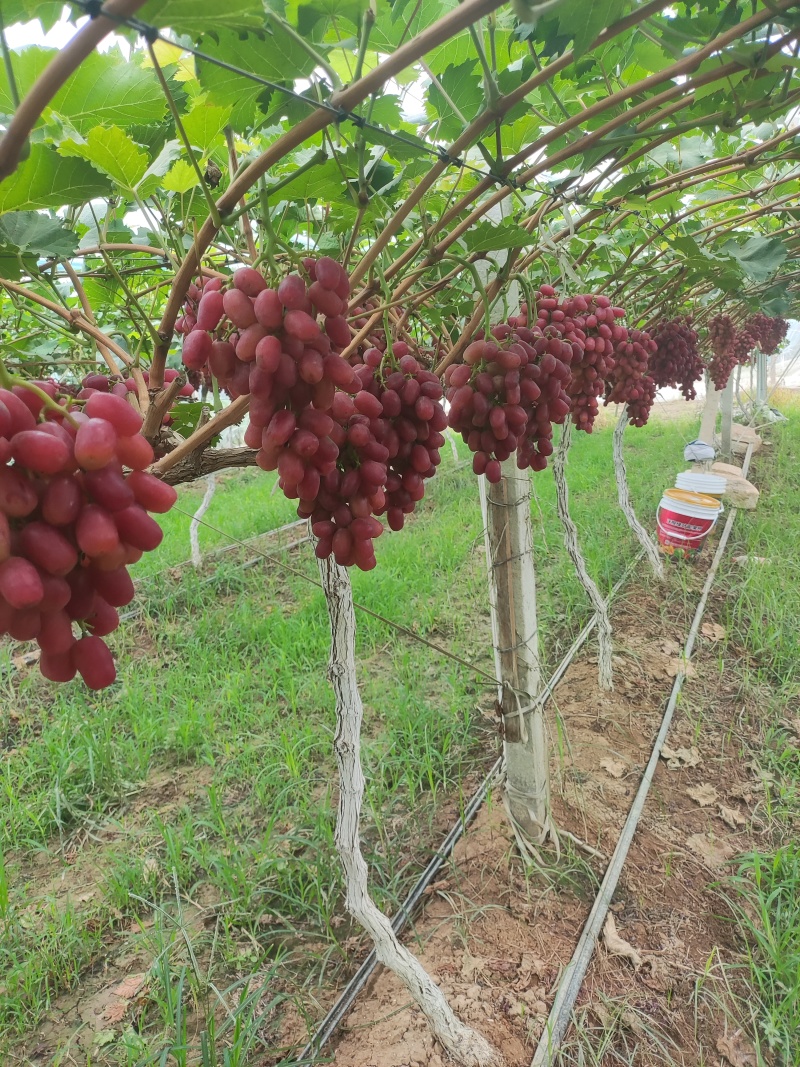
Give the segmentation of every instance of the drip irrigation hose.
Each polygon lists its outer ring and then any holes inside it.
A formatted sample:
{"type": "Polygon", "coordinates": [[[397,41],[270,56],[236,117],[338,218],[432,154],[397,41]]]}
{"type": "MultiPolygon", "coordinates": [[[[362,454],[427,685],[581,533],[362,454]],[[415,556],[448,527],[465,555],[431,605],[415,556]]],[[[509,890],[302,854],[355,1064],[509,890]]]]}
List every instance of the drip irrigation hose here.
{"type": "MultiPolygon", "coordinates": [[[[482,805],[491,787],[503,768],[502,754],[494,763],[462,814],[451,829],[392,920],[392,928],[399,935],[412,917],[427,888],[431,884],[482,805]]],[[[298,1067],[316,1062],[316,1058],[334,1033],[374,971],[378,961],[373,948],[365,959],[319,1025],[311,1038],[294,1063],[298,1067]]],[[[580,632],[538,697],[537,702],[542,706],[553,692],[577,653],[596,626],[597,616],[593,615],[580,632]]],[[[608,603],[615,597],[644,552],[639,551],[609,594],[608,603]]]]}
{"type": "MultiPolygon", "coordinates": [[[[531,1067],[550,1067],[568,1026],[572,1009],[583,982],[645,804],[660,756],[686,676],[686,667],[691,656],[710,592],[738,510],[732,506],[703,588],[684,646],[681,669],[675,678],[659,731],[639,788],[626,820],[597,895],[572,957],[564,971],[544,1031],[531,1062],[531,1067]]],[[[749,444],[742,469],[743,477],[747,476],[753,447],[749,444]]]]}
{"type": "MultiPolygon", "coordinates": [[[[503,757],[499,756],[465,809],[462,815],[451,829],[438,851],[434,853],[419,879],[393,918],[391,924],[396,934],[400,934],[414,913],[427,888],[433,881],[466,829],[482,806],[490,788],[502,769],[503,757]]],[[[378,962],[373,948],[366,957],[295,1062],[297,1066],[314,1063],[318,1054],[333,1034],[373,972],[378,962]]]]}

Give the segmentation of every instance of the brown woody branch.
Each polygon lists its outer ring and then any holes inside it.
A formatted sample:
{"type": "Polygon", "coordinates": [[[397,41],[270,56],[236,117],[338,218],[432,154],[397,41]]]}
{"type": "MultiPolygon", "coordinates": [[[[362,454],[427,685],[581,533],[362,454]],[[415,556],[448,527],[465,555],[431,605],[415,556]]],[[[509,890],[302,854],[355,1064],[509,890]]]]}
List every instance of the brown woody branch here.
{"type": "Polygon", "coordinates": [[[172,485],[182,484],[224,469],[251,466],[256,464],[257,450],[246,448],[235,448],[231,449],[213,449],[197,452],[188,456],[164,472],[157,470],[157,465],[150,469],[155,473],[160,474],[165,482],[172,485]]]}

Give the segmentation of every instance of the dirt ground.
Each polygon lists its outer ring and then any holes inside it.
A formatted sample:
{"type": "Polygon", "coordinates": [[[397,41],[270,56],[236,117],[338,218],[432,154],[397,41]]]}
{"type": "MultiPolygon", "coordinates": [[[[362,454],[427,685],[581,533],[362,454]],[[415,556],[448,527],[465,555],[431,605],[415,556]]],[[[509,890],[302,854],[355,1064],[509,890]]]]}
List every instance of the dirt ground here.
{"type": "MultiPolygon", "coordinates": [[[[756,739],[756,726],[745,716],[734,684],[720,671],[717,647],[725,633],[715,620],[712,595],[682,698],[618,887],[611,908],[623,955],[598,946],[575,1008],[576,1023],[566,1037],[567,1062],[748,1066],[747,1046],[720,1008],[730,994],[717,964],[734,959],[737,948],[715,883],[735,856],[753,847],[763,829],[758,806],[764,792],[746,753],[756,739]],[[594,1053],[582,1059],[581,1041],[594,1053]]],[[[575,849],[557,859],[543,853],[541,866],[525,872],[500,802],[485,807],[460,843],[409,940],[465,1022],[477,1028],[501,1050],[509,1067],[527,1067],[544,1027],[561,972],[570,958],[606,864],[575,849]]],[[[552,770],[556,822],[609,858],[646,766],[680,659],[683,642],[710,556],[696,568],[686,609],[666,606],[656,593],[634,589],[615,609],[615,690],[600,695],[590,644],[565,675],[549,707],[551,735],[560,738],[561,757],[552,770]]],[[[425,1019],[391,973],[377,972],[346,1021],[335,1044],[335,1063],[341,1067],[443,1067],[444,1057],[430,1036],[425,1019]]]]}

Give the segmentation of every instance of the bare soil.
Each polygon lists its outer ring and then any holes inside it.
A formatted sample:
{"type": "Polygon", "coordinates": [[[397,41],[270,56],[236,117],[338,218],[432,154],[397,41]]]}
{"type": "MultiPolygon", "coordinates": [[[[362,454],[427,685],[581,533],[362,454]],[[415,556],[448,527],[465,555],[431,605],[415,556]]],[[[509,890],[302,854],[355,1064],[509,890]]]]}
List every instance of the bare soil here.
{"type": "MultiPolygon", "coordinates": [[[[567,1036],[567,1049],[582,1043],[595,1050],[592,1059],[568,1059],[564,1062],[625,1063],[732,1064],[724,1054],[730,1024],[720,1007],[730,992],[720,977],[718,962],[734,960],[739,949],[717,884],[738,855],[755,847],[766,830],[760,805],[764,792],[747,755],[757,743],[758,721],[750,719],[733,682],[720,668],[718,651],[724,632],[715,621],[712,597],[684,692],[659,766],[612,905],[617,934],[634,950],[632,959],[598,946],[575,1008],[578,1024],[567,1036]]],[[[465,1022],[475,1026],[501,1050],[509,1067],[527,1067],[544,1027],[562,969],[570,959],[606,862],[576,853],[543,854],[541,866],[524,870],[500,801],[485,808],[457,847],[447,874],[437,885],[409,940],[465,1022]]],[[[680,659],[683,642],[710,556],[697,566],[687,608],[655,591],[635,589],[615,608],[615,690],[601,695],[591,649],[573,664],[558,687],[549,710],[551,731],[562,754],[552,768],[556,822],[609,858],[646,766],[680,659]]],[[[344,1067],[441,1067],[446,1058],[430,1036],[425,1019],[393,976],[381,970],[363,992],[335,1044],[335,1063],[344,1067]]]]}

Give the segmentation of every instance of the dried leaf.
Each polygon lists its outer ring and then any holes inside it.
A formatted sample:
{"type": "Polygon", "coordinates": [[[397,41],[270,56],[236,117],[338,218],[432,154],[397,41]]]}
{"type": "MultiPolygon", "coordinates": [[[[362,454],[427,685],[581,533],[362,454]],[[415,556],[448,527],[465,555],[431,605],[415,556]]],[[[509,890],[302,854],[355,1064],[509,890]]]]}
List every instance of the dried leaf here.
{"type": "Polygon", "coordinates": [[[671,769],[679,769],[685,767],[693,767],[697,766],[701,763],[699,752],[694,746],[688,749],[684,747],[677,749],[673,749],[666,745],[663,745],[660,756],[667,761],[667,766],[671,769]]]}
{"type": "Polygon", "coordinates": [[[625,941],[617,932],[613,913],[608,912],[603,929],[603,940],[608,953],[615,955],[620,955],[630,960],[636,971],[642,967],[642,958],[629,942],[625,941]]]}
{"type": "Polygon", "coordinates": [[[131,999],[139,993],[145,983],[146,973],[139,973],[130,975],[117,984],[111,991],[114,995],[127,999],[131,999]]]}
{"type": "Polygon", "coordinates": [[[446,880],[439,880],[426,887],[424,891],[425,895],[432,895],[439,892],[447,890],[450,888],[450,883],[446,880]]]}
{"type": "Polygon", "coordinates": [[[719,816],[726,825],[735,830],[746,824],[746,818],[736,809],[720,805],[719,812],[719,816]]]}
{"type": "Polygon", "coordinates": [[[129,1001],[125,1000],[120,1000],[109,1005],[103,1014],[103,1019],[109,1023],[113,1024],[117,1024],[121,1022],[127,1013],[129,1006],[129,1001]]]}
{"type": "Polygon", "coordinates": [[[520,963],[517,969],[517,976],[513,984],[515,991],[528,990],[533,983],[533,977],[540,978],[545,972],[545,964],[539,959],[529,952],[525,952],[522,956],[520,963]]]}
{"type": "Polygon", "coordinates": [[[700,857],[710,868],[721,868],[735,852],[727,843],[721,840],[715,840],[707,835],[696,834],[690,836],[687,840],[688,847],[700,857]]]}
{"type": "Polygon", "coordinates": [[[624,763],[610,758],[606,758],[600,761],[600,766],[607,771],[607,773],[617,780],[621,778],[625,775],[626,768],[624,763]]]}
{"type": "Polygon", "coordinates": [[[687,678],[696,677],[696,670],[692,663],[686,660],[682,656],[670,659],[664,669],[665,675],[669,678],[674,678],[682,671],[687,678]]]}
{"type": "Polygon", "coordinates": [[[731,1037],[722,1037],[717,1040],[716,1046],[718,1051],[732,1067],[757,1067],[757,1057],[752,1045],[741,1033],[739,1031],[731,1037]]]}
{"type": "Polygon", "coordinates": [[[701,633],[709,639],[716,642],[725,638],[727,632],[725,628],[718,623],[706,622],[701,627],[701,633]]]}
{"type": "Polygon", "coordinates": [[[707,807],[713,805],[718,798],[718,794],[715,788],[709,783],[704,783],[697,786],[691,787],[686,790],[687,795],[697,803],[701,807],[707,807]]]}
{"type": "Polygon", "coordinates": [[[465,950],[462,957],[461,975],[468,983],[473,983],[486,971],[488,963],[488,958],[472,956],[467,949],[465,950]]]}

